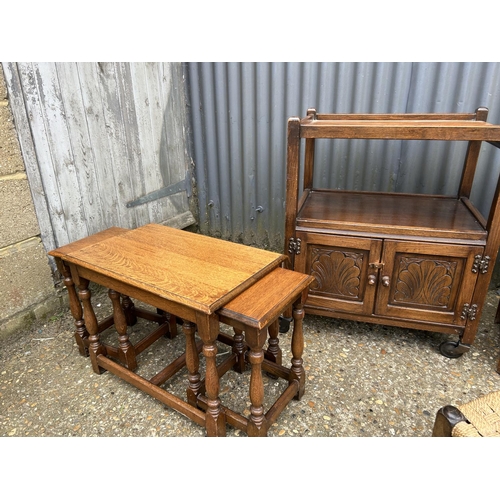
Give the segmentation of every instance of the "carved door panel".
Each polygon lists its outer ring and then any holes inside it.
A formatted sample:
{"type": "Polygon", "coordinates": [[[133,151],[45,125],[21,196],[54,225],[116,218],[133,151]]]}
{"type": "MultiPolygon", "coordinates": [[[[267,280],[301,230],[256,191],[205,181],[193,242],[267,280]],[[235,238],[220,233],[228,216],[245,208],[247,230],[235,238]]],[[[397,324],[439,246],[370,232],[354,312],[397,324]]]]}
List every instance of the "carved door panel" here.
{"type": "Polygon", "coordinates": [[[301,251],[295,258],[295,270],[311,275],[317,279],[310,288],[307,305],[345,312],[363,314],[371,314],[373,310],[377,277],[377,269],[370,268],[370,263],[378,263],[382,246],[382,240],[376,239],[337,236],[297,231],[296,238],[301,239],[301,251]]]}
{"type": "Polygon", "coordinates": [[[463,315],[464,305],[470,305],[477,277],[477,270],[474,264],[475,256],[483,253],[483,247],[460,245],[451,245],[385,240],[382,258],[383,266],[377,293],[375,308],[375,314],[406,319],[411,319],[461,325],[465,324],[467,317],[463,315]]]}

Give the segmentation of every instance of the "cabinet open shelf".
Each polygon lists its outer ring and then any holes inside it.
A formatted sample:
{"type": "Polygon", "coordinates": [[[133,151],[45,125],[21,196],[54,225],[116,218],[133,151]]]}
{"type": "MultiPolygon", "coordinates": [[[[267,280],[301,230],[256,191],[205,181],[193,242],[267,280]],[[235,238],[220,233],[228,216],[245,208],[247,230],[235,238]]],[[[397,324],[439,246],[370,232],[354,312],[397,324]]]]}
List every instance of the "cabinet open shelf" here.
{"type": "Polygon", "coordinates": [[[305,199],[297,214],[297,226],[303,228],[315,228],[336,231],[355,231],[373,235],[398,237],[405,236],[414,236],[420,239],[429,238],[452,243],[456,240],[472,240],[484,246],[488,232],[478,219],[479,215],[474,215],[465,200],[448,197],[391,193],[382,193],[328,190],[307,190],[305,199]]]}

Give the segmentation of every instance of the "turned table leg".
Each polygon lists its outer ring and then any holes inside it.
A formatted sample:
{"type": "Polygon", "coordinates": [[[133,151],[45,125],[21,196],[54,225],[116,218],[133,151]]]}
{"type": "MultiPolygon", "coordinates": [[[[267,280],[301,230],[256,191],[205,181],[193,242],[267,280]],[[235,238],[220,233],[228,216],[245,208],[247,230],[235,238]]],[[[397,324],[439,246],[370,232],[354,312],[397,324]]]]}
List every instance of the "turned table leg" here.
{"type": "Polygon", "coordinates": [[[135,370],[137,367],[136,355],[135,350],[129,339],[127,332],[127,315],[120,303],[120,294],[114,290],[109,289],[108,294],[112,302],[113,308],[113,318],[115,327],[118,333],[119,347],[118,356],[120,361],[130,370],[135,370]]]}
{"type": "Polygon", "coordinates": [[[177,334],[177,318],[176,316],[165,311],[159,308],[157,308],[157,313],[164,316],[168,322],[169,324],[169,328],[168,332],[164,335],[167,338],[173,339],[177,334]]]}
{"type": "Polygon", "coordinates": [[[257,331],[249,329],[245,331],[248,344],[250,348],[249,359],[251,366],[250,391],[250,399],[251,403],[250,410],[251,414],[248,422],[247,431],[248,436],[257,437],[262,437],[267,436],[268,424],[264,411],[263,403],[264,401],[264,387],[262,375],[262,365],[264,358],[263,346],[267,337],[266,330],[262,331],[257,331]]]}
{"type": "Polygon", "coordinates": [[[137,322],[137,318],[133,301],[127,295],[122,295],[122,308],[125,315],[126,321],[126,325],[130,326],[134,326],[137,322]]]}
{"type": "Polygon", "coordinates": [[[74,280],[79,290],[78,294],[83,306],[83,312],[85,324],[89,333],[89,354],[94,372],[100,374],[106,371],[98,365],[97,356],[101,354],[106,355],[105,347],[101,344],[97,321],[91,302],[91,293],[88,288],[89,280],[79,277],[74,280]]]}
{"type": "Polygon", "coordinates": [[[207,399],[207,409],[205,415],[205,421],[206,431],[208,436],[226,436],[226,419],[225,414],[221,408],[221,402],[219,396],[219,388],[220,384],[216,361],[217,348],[216,342],[219,332],[219,320],[217,315],[213,314],[209,316],[201,313],[197,315],[197,322],[198,332],[203,343],[203,352],[206,362],[205,386],[207,399]]]}
{"type": "Polygon", "coordinates": [[[279,337],[278,339],[279,331],[279,319],[270,324],[268,329],[269,333],[269,336],[267,352],[272,361],[279,365],[282,365],[282,351],[279,345],[279,337]]]}
{"type": "Polygon", "coordinates": [[[182,327],[184,333],[186,342],[186,367],[188,371],[188,377],[187,400],[192,406],[197,406],[197,397],[200,392],[201,384],[201,379],[199,371],[199,360],[198,351],[196,347],[195,333],[196,329],[196,325],[188,321],[184,321],[182,327]]]}
{"type": "Polygon", "coordinates": [[[305,372],[304,372],[302,356],[304,347],[303,326],[304,312],[301,297],[293,305],[293,329],[291,345],[292,354],[291,367],[291,379],[299,381],[299,389],[295,399],[300,400],[304,393],[305,389],[305,372]]]}
{"type": "Polygon", "coordinates": [[[217,347],[215,342],[203,344],[203,353],[206,360],[206,374],[205,381],[207,401],[206,420],[206,428],[208,436],[223,436],[226,434],[225,427],[225,420],[224,415],[221,411],[221,403],[218,396],[220,385],[216,362],[217,347]]]}
{"type": "Polygon", "coordinates": [[[247,348],[244,339],[243,330],[237,328],[233,328],[234,332],[234,343],[232,348],[232,352],[237,355],[237,359],[233,368],[237,373],[243,373],[246,367],[245,354],[247,348]]]}
{"type": "Polygon", "coordinates": [[[63,281],[68,293],[70,310],[73,317],[76,329],[75,332],[75,338],[79,351],[82,356],[88,356],[88,350],[85,344],[85,340],[88,338],[89,334],[86,328],[83,318],[83,311],[82,306],[78,297],[69,267],[60,259],[56,259],[57,268],[63,277],[63,281]]]}

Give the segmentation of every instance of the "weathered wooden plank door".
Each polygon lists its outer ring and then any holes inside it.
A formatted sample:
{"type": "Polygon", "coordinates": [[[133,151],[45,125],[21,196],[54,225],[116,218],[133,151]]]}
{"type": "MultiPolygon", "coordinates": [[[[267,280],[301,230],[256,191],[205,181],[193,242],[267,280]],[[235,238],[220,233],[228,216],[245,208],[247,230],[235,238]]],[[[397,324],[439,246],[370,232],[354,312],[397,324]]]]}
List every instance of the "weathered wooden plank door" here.
{"type": "Polygon", "coordinates": [[[10,99],[45,246],[48,250],[113,226],[132,228],[152,222],[183,228],[196,222],[190,207],[197,206],[191,196],[191,160],[188,148],[188,131],[183,69],[181,63],[3,63],[10,99]]]}

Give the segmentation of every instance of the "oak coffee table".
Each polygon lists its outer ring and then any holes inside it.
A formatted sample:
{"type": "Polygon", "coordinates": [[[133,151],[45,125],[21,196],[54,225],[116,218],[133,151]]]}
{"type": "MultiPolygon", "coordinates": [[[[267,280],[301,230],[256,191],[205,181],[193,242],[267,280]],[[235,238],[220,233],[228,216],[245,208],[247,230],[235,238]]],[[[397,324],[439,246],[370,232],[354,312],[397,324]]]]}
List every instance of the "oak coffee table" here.
{"type": "Polygon", "coordinates": [[[286,257],[280,254],[156,224],[149,224],[133,230],[112,228],[49,252],[55,259],[68,287],[71,309],[81,341],[80,348],[87,347],[94,372],[99,374],[108,370],[204,427],[208,436],[225,436],[226,418],[219,399],[219,376],[216,363],[217,346],[216,341],[219,334],[219,317],[217,311],[280,265],[286,257]],[[184,332],[186,336],[186,351],[183,360],[188,371],[187,402],[158,386],[167,379],[175,368],[168,367],[150,381],[134,373],[133,349],[126,332],[127,321],[125,313],[119,302],[119,294],[134,298],[184,320],[184,332]],[[90,281],[108,287],[113,302],[114,322],[119,336],[122,364],[111,359],[100,339],[101,329],[91,304],[90,281]],[[198,351],[194,338],[195,326],[202,343],[202,352],[206,360],[205,379],[203,385],[198,370],[198,351]],[[199,391],[204,391],[205,409],[198,408],[199,391]],[[72,286],[74,282],[78,292],[72,286]]]}

